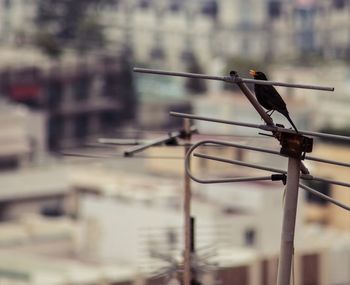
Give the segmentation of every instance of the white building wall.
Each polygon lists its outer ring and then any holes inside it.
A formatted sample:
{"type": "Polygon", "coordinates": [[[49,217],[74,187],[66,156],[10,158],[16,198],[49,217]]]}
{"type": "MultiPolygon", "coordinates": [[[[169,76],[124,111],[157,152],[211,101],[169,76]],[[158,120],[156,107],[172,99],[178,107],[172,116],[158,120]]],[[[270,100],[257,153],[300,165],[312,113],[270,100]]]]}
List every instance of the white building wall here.
{"type": "Polygon", "coordinates": [[[89,249],[93,248],[97,257],[103,260],[119,261],[127,264],[138,265],[143,254],[147,256],[146,248],[148,244],[141,244],[140,241],[144,230],[161,229],[171,227],[179,227],[182,221],[180,213],[157,208],[152,206],[148,207],[131,201],[128,203],[107,197],[90,197],[84,198],[81,202],[81,214],[83,218],[93,220],[95,225],[87,234],[90,235],[95,235],[96,239],[89,241],[96,244],[89,245],[89,249]]]}

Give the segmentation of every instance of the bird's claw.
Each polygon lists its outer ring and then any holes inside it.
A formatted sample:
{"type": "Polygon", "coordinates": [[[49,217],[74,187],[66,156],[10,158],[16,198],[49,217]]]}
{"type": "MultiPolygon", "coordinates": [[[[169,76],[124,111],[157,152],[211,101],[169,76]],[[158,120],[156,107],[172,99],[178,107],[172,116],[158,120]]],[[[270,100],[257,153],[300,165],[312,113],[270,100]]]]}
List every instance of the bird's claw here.
{"type": "Polygon", "coordinates": [[[275,110],[270,110],[266,111],[266,113],[270,118],[272,114],[273,114],[275,110]]]}

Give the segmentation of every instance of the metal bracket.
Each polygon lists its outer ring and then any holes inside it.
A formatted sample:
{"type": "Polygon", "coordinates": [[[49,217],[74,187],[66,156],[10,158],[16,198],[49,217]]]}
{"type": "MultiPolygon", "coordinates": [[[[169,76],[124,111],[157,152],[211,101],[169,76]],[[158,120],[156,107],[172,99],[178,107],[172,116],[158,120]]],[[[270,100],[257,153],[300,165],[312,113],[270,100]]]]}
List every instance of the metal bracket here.
{"type": "Polygon", "coordinates": [[[308,153],[312,152],[313,146],[313,139],[296,133],[277,132],[276,135],[275,133],[276,137],[280,142],[281,146],[280,153],[282,155],[299,159],[305,159],[305,154],[308,153]]]}

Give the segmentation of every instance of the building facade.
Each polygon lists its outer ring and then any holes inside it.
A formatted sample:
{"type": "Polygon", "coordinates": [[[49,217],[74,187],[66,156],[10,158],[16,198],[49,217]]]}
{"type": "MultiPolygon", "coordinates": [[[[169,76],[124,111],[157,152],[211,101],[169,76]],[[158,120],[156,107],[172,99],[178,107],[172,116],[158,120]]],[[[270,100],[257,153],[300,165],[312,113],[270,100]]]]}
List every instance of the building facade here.
{"type": "MultiPolygon", "coordinates": [[[[162,60],[164,65],[171,67],[181,67],[186,59],[186,54],[190,51],[197,55],[205,67],[216,57],[241,57],[262,60],[298,58],[308,54],[318,55],[322,58],[348,58],[349,54],[350,32],[350,4],[348,0],[324,0],[320,1],[284,0],[206,0],[200,1],[168,0],[107,0],[91,6],[102,25],[107,39],[108,47],[114,50],[126,45],[132,50],[137,61],[147,63],[162,60]]],[[[38,0],[25,1],[21,0],[7,0],[0,3],[0,37],[3,43],[9,43],[16,45],[23,43],[30,43],[34,33],[37,28],[35,24],[38,0]]]]}

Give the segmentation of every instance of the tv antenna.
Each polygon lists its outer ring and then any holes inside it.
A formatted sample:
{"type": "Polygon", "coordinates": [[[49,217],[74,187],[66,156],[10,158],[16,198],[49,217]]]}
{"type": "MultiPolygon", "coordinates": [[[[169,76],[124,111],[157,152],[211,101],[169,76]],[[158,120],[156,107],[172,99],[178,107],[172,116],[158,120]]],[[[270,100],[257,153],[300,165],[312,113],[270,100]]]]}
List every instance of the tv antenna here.
{"type": "MultiPolygon", "coordinates": [[[[252,83],[264,85],[269,85],[325,91],[335,91],[332,87],[313,85],[286,83],[274,81],[264,81],[252,79],[241,78],[236,71],[231,71],[229,76],[214,76],[202,74],[186,73],[140,68],[134,68],[134,72],[173,76],[194,78],[221,81],[237,85],[265,122],[265,125],[250,124],[243,122],[238,122],[174,112],[170,112],[170,115],[188,119],[192,119],[259,129],[270,132],[269,136],[276,138],[279,142],[281,146],[280,152],[268,149],[252,147],[232,143],[223,141],[211,140],[207,140],[199,142],[190,147],[187,152],[185,158],[185,169],[187,176],[199,183],[221,183],[263,180],[281,181],[285,184],[287,184],[284,205],[279,263],[277,277],[277,285],[290,285],[292,261],[294,252],[294,238],[297,207],[298,191],[299,187],[316,195],[344,209],[350,211],[350,207],[303,184],[298,182],[300,179],[305,180],[312,180],[323,181],[342,186],[350,187],[350,183],[322,178],[311,175],[309,171],[304,164],[303,160],[307,159],[319,162],[346,167],[350,167],[350,164],[341,162],[314,157],[305,154],[312,152],[313,146],[313,137],[328,138],[341,140],[350,142],[350,137],[341,136],[315,132],[305,131],[300,131],[297,133],[293,130],[284,128],[282,125],[274,124],[272,118],[268,115],[257,101],[254,95],[247,86],[246,83],[252,83]],[[288,167],[287,171],[248,163],[240,161],[227,159],[194,152],[200,145],[218,145],[230,147],[234,147],[283,156],[288,158],[288,167]],[[272,175],[257,177],[239,177],[219,179],[208,179],[198,178],[193,175],[190,170],[190,162],[192,154],[196,157],[263,170],[274,173],[272,175]]],[[[190,281],[185,277],[191,274],[185,271],[184,285],[190,285],[190,281]]]]}
{"type": "MultiPolygon", "coordinates": [[[[67,156],[95,158],[119,158],[152,159],[184,159],[192,144],[191,139],[193,134],[198,132],[196,128],[190,124],[190,119],[184,118],[182,129],[168,133],[168,134],[149,141],[108,138],[102,138],[98,139],[99,144],[122,146],[133,146],[124,151],[122,155],[108,155],[102,156],[99,154],[95,155],[91,154],[63,152],[67,156]],[[184,156],[164,156],[142,155],[139,154],[150,148],[160,146],[179,146],[184,147],[184,156]]],[[[184,195],[183,200],[184,222],[184,241],[183,262],[177,263],[169,256],[155,252],[151,253],[157,257],[167,261],[171,260],[171,266],[160,271],[155,275],[160,276],[167,274],[173,275],[174,271],[181,271],[183,274],[183,284],[201,284],[197,279],[199,273],[204,272],[213,268],[214,264],[206,262],[206,257],[197,253],[195,249],[195,218],[191,216],[191,179],[185,170],[184,175],[184,195]]],[[[189,163],[186,167],[190,168],[189,163]]]]}

